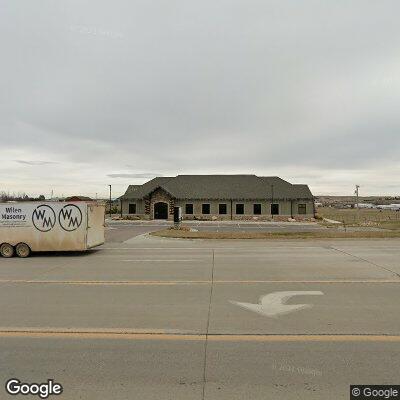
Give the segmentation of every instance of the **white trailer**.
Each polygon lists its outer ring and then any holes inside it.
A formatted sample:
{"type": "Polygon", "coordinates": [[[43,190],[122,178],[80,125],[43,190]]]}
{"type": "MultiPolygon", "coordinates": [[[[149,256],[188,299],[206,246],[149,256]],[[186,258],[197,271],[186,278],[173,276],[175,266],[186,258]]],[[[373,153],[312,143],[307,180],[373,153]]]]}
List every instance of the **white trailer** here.
{"type": "Polygon", "coordinates": [[[94,202],[21,202],[17,203],[0,203],[0,254],[4,257],[12,257],[15,253],[20,257],[28,257],[31,252],[48,251],[84,251],[104,243],[105,206],[94,202]]]}

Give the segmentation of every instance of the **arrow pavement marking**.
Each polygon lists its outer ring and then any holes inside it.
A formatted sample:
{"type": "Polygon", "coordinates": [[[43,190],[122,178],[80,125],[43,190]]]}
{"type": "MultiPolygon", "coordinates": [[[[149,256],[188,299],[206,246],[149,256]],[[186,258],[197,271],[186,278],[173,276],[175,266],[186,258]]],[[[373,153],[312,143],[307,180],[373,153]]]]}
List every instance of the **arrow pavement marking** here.
{"type": "Polygon", "coordinates": [[[252,311],[268,317],[276,317],[280,315],[286,314],[303,309],[310,308],[313,306],[310,304],[299,304],[289,305],[285,304],[287,300],[294,296],[301,295],[323,295],[323,292],[319,291],[282,291],[280,292],[274,292],[260,297],[259,304],[246,303],[244,302],[230,301],[230,303],[238,306],[252,311]]]}

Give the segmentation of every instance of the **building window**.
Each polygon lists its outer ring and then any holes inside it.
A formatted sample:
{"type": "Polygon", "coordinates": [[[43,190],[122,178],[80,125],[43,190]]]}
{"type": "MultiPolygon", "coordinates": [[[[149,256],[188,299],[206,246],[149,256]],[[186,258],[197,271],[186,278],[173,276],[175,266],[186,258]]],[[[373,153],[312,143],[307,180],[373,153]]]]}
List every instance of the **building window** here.
{"type": "Polygon", "coordinates": [[[193,204],[186,204],[185,209],[185,214],[193,214],[193,204]]]}
{"type": "Polygon", "coordinates": [[[261,215],[261,204],[253,204],[253,214],[256,215],[261,215]]]}
{"type": "Polygon", "coordinates": [[[244,213],[244,204],[239,204],[241,203],[237,204],[236,205],[236,214],[239,215],[243,215],[244,213]]]}
{"type": "Polygon", "coordinates": [[[224,215],[227,214],[227,204],[219,204],[219,213],[220,215],[224,215]]]}
{"type": "Polygon", "coordinates": [[[271,215],[279,215],[279,204],[271,204],[271,215]]]}
{"type": "Polygon", "coordinates": [[[129,214],[136,214],[136,204],[134,203],[130,203],[129,206],[129,214]]]}
{"type": "Polygon", "coordinates": [[[298,214],[306,214],[306,204],[298,204],[298,214]]]}
{"type": "Polygon", "coordinates": [[[210,204],[206,203],[202,204],[202,214],[210,214],[210,204]]]}

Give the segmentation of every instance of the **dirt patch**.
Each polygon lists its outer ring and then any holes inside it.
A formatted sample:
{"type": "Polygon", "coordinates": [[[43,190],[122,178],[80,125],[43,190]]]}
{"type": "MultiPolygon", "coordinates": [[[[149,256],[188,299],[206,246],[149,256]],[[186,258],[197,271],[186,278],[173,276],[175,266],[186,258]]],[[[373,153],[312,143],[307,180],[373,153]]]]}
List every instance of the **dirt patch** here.
{"type": "Polygon", "coordinates": [[[391,229],[395,229],[400,226],[400,211],[372,209],[338,209],[327,207],[320,207],[317,211],[317,215],[319,219],[321,218],[338,221],[348,226],[378,226],[382,224],[393,224],[394,228],[388,228],[391,229]]]}

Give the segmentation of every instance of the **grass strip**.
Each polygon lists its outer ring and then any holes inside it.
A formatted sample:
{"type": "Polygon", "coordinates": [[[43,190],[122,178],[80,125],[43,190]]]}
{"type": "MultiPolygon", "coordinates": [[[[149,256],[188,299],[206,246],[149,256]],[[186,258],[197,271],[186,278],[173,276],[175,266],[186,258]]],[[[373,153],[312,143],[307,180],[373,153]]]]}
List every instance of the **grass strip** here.
{"type": "Polygon", "coordinates": [[[307,232],[222,232],[200,231],[195,232],[191,231],[170,229],[151,232],[150,235],[159,237],[193,239],[325,239],[346,238],[355,239],[400,238],[400,231],[368,231],[346,232],[329,231],[307,232]]]}

